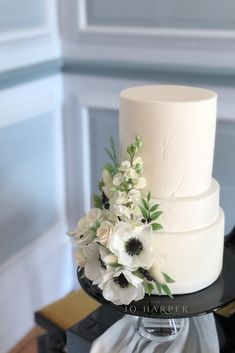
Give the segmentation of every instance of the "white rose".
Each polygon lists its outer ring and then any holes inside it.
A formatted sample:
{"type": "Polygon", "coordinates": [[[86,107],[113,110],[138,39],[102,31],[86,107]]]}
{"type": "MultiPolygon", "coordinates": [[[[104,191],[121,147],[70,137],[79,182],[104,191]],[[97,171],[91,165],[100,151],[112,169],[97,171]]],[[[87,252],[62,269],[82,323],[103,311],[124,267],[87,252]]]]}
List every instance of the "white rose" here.
{"type": "Polygon", "coordinates": [[[76,250],[75,255],[75,260],[77,265],[81,267],[84,267],[86,263],[87,260],[82,250],[83,249],[78,249],[80,250],[76,250]]]}
{"type": "Polygon", "coordinates": [[[88,213],[86,217],[87,225],[90,226],[94,225],[96,221],[102,221],[104,217],[104,214],[102,210],[97,208],[92,208],[94,209],[91,209],[89,213],[88,213]]]}
{"type": "Polygon", "coordinates": [[[108,255],[104,258],[104,261],[107,266],[108,265],[116,264],[118,261],[118,260],[117,256],[113,255],[114,254],[110,254],[108,255]]]}
{"type": "Polygon", "coordinates": [[[95,241],[100,243],[101,245],[106,246],[108,239],[113,230],[113,225],[112,223],[108,221],[103,221],[101,225],[97,230],[96,235],[98,239],[95,239],[95,241]]]}
{"type": "Polygon", "coordinates": [[[131,167],[129,166],[131,166],[129,161],[126,160],[122,162],[120,167],[119,170],[124,172],[128,169],[131,167]]]}
{"type": "Polygon", "coordinates": [[[81,231],[87,228],[88,226],[89,228],[88,220],[86,216],[83,217],[78,221],[77,228],[78,231],[81,231]]]}
{"type": "Polygon", "coordinates": [[[144,177],[140,177],[134,184],[134,188],[137,189],[144,189],[146,186],[146,181],[144,177]]]}
{"type": "Polygon", "coordinates": [[[124,181],[124,175],[120,172],[118,172],[118,173],[114,175],[113,180],[113,185],[118,186],[124,181]]]}

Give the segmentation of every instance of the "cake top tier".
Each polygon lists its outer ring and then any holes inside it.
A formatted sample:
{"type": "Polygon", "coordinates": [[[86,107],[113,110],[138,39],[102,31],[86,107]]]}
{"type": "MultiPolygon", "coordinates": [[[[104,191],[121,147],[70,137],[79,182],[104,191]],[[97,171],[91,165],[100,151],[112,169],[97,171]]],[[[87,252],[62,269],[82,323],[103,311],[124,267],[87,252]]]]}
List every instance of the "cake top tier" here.
{"type": "Polygon", "coordinates": [[[147,191],[152,190],[152,196],[157,198],[186,197],[198,195],[208,190],[211,184],[216,118],[216,107],[217,93],[206,89],[182,86],[145,86],[126,89],[120,93],[120,117],[119,121],[121,156],[123,160],[126,156],[125,146],[129,145],[137,134],[143,138],[143,146],[140,151],[140,155],[143,159],[145,167],[144,173],[147,183],[147,191]]]}
{"type": "Polygon", "coordinates": [[[213,91],[207,89],[194,87],[184,86],[164,85],[159,86],[143,86],[130,88],[123,90],[120,94],[121,98],[140,102],[151,103],[185,103],[192,103],[204,101],[217,98],[217,94],[213,91]]]}

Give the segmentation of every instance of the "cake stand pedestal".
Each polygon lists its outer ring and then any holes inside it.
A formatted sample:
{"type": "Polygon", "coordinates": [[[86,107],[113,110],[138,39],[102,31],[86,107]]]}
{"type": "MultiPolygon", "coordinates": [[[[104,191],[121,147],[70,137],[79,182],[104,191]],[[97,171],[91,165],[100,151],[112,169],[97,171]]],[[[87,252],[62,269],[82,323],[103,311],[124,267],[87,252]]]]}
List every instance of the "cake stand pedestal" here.
{"type": "Polygon", "coordinates": [[[142,300],[125,305],[115,305],[104,298],[101,291],[97,286],[93,286],[90,280],[82,277],[82,271],[77,272],[79,283],[86,293],[99,302],[123,313],[138,316],[137,325],[136,329],[141,336],[151,340],[164,343],[174,340],[182,331],[185,324],[188,318],[217,311],[235,300],[235,255],[230,249],[224,248],[224,252],[223,269],[218,279],[210,286],[200,291],[194,293],[181,295],[174,295],[173,299],[166,296],[151,295],[151,296],[146,295],[142,300]]]}

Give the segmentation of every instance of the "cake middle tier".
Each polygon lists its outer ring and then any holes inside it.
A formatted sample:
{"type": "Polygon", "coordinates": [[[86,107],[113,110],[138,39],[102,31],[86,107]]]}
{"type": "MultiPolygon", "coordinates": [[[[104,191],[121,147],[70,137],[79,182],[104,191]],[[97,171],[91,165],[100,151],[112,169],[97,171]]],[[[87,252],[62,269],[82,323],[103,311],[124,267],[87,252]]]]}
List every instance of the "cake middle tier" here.
{"type": "Polygon", "coordinates": [[[158,210],[163,212],[159,218],[158,217],[158,221],[163,227],[162,232],[182,232],[191,231],[199,229],[206,227],[210,225],[217,219],[219,212],[219,200],[220,190],[219,183],[214,179],[212,179],[211,187],[207,192],[202,194],[198,196],[183,198],[161,199],[153,199],[154,203],[160,204],[158,210]]]}
{"type": "Polygon", "coordinates": [[[165,273],[174,279],[175,283],[169,284],[172,294],[182,294],[191,293],[202,289],[213,283],[218,277],[222,268],[224,237],[224,214],[221,208],[217,220],[208,227],[194,231],[169,233],[157,232],[154,235],[154,253],[157,261],[152,265],[151,273],[154,277],[160,271],[165,273]]]}

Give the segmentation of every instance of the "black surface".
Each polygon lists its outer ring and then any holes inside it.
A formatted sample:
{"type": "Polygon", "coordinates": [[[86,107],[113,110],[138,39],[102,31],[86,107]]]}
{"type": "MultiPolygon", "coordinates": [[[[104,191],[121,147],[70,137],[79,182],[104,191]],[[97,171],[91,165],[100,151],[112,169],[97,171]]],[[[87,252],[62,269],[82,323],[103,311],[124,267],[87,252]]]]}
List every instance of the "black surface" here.
{"type": "MultiPolygon", "coordinates": [[[[91,346],[94,341],[101,335],[112,325],[118,320],[123,317],[123,313],[117,311],[107,306],[103,305],[98,309],[96,310],[86,318],[80,322],[71,327],[67,332],[67,349],[68,353],[86,353],[90,352],[91,346]]],[[[235,316],[228,319],[215,314],[215,320],[218,337],[219,341],[220,353],[233,353],[235,349],[235,337],[234,333],[235,325],[235,316]]],[[[202,353],[206,353],[201,346],[200,351],[202,353]]]]}
{"type": "Polygon", "coordinates": [[[86,292],[86,293],[99,302],[106,305],[110,308],[114,310],[133,315],[138,316],[158,318],[174,318],[191,317],[215,311],[235,300],[235,253],[231,250],[227,248],[224,248],[224,257],[222,273],[218,279],[210,286],[200,291],[191,294],[181,295],[174,295],[174,299],[164,296],[152,295],[150,296],[146,295],[141,301],[133,302],[129,305],[123,305],[119,306],[112,303],[103,298],[101,290],[97,286],[93,286],[90,280],[81,277],[82,275],[82,271],[78,271],[78,279],[82,287],[86,292]]]}
{"type": "Polygon", "coordinates": [[[107,306],[102,306],[91,313],[88,317],[71,327],[67,332],[67,351],[70,353],[88,353],[94,340],[104,333],[104,332],[118,320],[122,318],[123,314],[115,310],[111,309],[107,306]]]}

